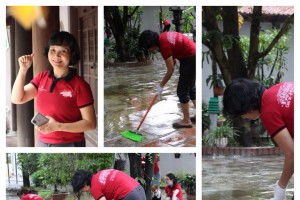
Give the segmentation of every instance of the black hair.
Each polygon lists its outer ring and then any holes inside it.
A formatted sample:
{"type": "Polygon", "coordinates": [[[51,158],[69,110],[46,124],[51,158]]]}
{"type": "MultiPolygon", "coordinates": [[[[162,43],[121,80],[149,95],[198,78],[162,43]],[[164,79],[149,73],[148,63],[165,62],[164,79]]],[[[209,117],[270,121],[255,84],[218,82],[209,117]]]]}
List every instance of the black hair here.
{"type": "Polygon", "coordinates": [[[240,78],[232,81],[225,89],[223,96],[223,113],[232,117],[237,117],[247,113],[255,110],[260,111],[261,99],[261,97],[265,89],[261,84],[252,80],[244,79],[245,78],[240,78]]]}
{"type": "Polygon", "coordinates": [[[139,47],[144,48],[146,50],[155,46],[159,47],[159,37],[158,33],[155,32],[150,30],[146,30],[142,32],[139,37],[138,41],[139,47]]]}
{"type": "Polygon", "coordinates": [[[169,179],[173,181],[173,186],[177,184],[177,182],[178,182],[176,177],[173,173],[169,173],[165,175],[168,177],[169,177],[169,179]]]}
{"type": "Polygon", "coordinates": [[[77,194],[77,197],[80,196],[81,191],[80,191],[85,185],[90,186],[91,186],[91,182],[93,174],[91,172],[83,170],[80,170],[76,171],[71,180],[71,182],[73,189],[74,193],[77,194]]]}
{"type": "Polygon", "coordinates": [[[71,34],[69,32],[61,31],[62,32],[58,32],[52,36],[51,37],[44,51],[44,55],[48,58],[48,55],[49,49],[51,45],[64,46],[68,46],[70,49],[70,60],[69,65],[73,65],[77,64],[80,59],[80,52],[78,44],[76,38],[71,34]]]}
{"type": "Polygon", "coordinates": [[[17,196],[19,196],[19,197],[24,194],[26,195],[27,194],[37,194],[37,191],[35,190],[30,190],[26,188],[23,187],[17,191],[17,196]]]}

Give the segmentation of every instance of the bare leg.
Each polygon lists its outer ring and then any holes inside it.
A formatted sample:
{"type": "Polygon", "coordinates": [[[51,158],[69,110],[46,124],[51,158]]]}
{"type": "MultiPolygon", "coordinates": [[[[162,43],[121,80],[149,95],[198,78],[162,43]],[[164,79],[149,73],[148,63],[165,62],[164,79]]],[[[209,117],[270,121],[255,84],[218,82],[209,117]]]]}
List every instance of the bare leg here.
{"type": "Polygon", "coordinates": [[[189,112],[189,103],[181,103],[182,110],[183,112],[183,117],[185,117],[181,120],[177,122],[178,124],[183,125],[192,125],[192,123],[190,119],[189,112]]]}

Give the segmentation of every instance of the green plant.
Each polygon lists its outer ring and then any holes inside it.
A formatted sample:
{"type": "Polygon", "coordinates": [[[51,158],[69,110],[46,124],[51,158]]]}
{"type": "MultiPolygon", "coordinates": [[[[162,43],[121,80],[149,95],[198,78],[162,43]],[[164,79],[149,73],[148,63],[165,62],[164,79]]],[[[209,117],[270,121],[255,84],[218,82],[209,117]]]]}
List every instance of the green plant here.
{"type": "Polygon", "coordinates": [[[110,63],[116,61],[118,57],[117,53],[113,50],[109,50],[109,51],[105,53],[104,58],[105,63],[110,63]]]}
{"type": "MultiPolygon", "coordinates": [[[[287,58],[286,57],[288,53],[290,41],[290,31],[283,35],[268,54],[258,60],[256,71],[255,79],[263,84],[267,88],[268,88],[281,81],[285,71],[287,71],[286,62],[287,58]]],[[[263,52],[269,45],[277,35],[279,31],[278,29],[274,29],[270,30],[265,30],[259,33],[259,52],[263,52]]],[[[248,60],[250,40],[248,36],[242,36],[239,42],[243,53],[244,60],[247,62],[248,60]]]]}
{"type": "Polygon", "coordinates": [[[54,192],[53,190],[49,191],[50,190],[46,191],[39,191],[39,196],[40,196],[44,199],[50,199],[51,197],[54,192]]]}
{"type": "Polygon", "coordinates": [[[217,86],[221,88],[225,88],[225,85],[223,81],[223,77],[222,74],[217,74],[213,75],[209,75],[206,80],[207,87],[208,85],[210,89],[213,86],[217,86]]]}
{"type": "Polygon", "coordinates": [[[41,154],[39,160],[39,165],[41,172],[43,175],[43,182],[48,185],[54,186],[54,192],[58,192],[57,186],[64,186],[67,190],[66,186],[70,183],[71,175],[73,174],[74,170],[74,161],[73,163],[74,158],[73,154],[53,153],[49,153],[45,154],[41,154]]]}
{"type": "Polygon", "coordinates": [[[186,174],[180,179],[181,186],[185,189],[185,190],[187,194],[193,194],[193,195],[195,194],[196,186],[196,175],[186,174]]]}
{"type": "Polygon", "coordinates": [[[139,29],[135,28],[130,29],[132,30],[128,30],[128,32],[126,36],[128,38],[124,39],[126,40],[127,47],[127,51],[129,56],[132,60],[137,59],[138,61],[142,61],[146,60],[150,57],[151,53],[144,49],[139,46],[137,38],[139,38],[139,29]]]}
{"type": "Polygon", "coordinates": [[[215,142],[215,139],[222,138],[228,138],[230,144],[235,142],[234,137],[238,135],[237,134],[238,130],[234,127],[232,126],[230,122],[227,121],[222,124],[224,125],[218,126],[209,133],[204,139],[204,143],[210,146],[213,146],[215,142]]]}
{"type": "Polygon", "coordinates": [[[202,132],[206,130],[207,129],[209,129],[210,123],[211,123],[208,112],[208,107],[206,103],[204,102],[202,102],[202,132]]]}
{"type": "Polygon", "coordinates": [[[31,179],[33,183],[36,187],[45,187],[44,181],[44,177],[43,172],[42,170],[38,170],[31,175],[31,179]]]}

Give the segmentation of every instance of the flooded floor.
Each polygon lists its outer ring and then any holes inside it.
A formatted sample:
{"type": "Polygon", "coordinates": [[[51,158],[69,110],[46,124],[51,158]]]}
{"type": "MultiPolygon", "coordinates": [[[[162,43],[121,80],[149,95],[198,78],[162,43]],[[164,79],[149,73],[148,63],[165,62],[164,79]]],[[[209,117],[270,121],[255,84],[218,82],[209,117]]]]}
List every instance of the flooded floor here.
{"type": "MultiPolygon", "coordinates": [[[[146,119],[138,132],[143,135],[144,139],[143,142],[137,143],[121,137],[120,132],[127,130],[135,131],[156,93],[156,87],[164,77],[166,70],[166,68],[163,60],[156,59],[153,63],[147,66],[125,67],[105,67],[104,74],[104,146],[141,146],[146,145],[151,142],[156,141],[171,134],[175,135],[175,139],[178,135],[177,130],[173,129],[172,124],[176,121],[182,118],[178,98],[176,94],[179,67],[176,67],[175,72],[165,87],[161,96],[155,103],[148,114],[146,119]]],[[[183,140],[177,143],[173,141],[172,145],[176,146],[184,144],[183,140]]],[[[191,114],[192,116],[195,112],[192,104],[191,106],[191,114]]]]}
{"type": "MultiPolygon", "coordinates": [[[[277,180],[279,179],[283,165],[284,157],[282,156],[242,157],[237,156],[233,157],[202,157],[202,200],[232,200],[230,199],[238,200],[268,200],[273,197],[273,191],[277,180]]],[[[291,200],[294,193],[294,178],[292,177],[287,188],[287,200],[291,200]]]]}

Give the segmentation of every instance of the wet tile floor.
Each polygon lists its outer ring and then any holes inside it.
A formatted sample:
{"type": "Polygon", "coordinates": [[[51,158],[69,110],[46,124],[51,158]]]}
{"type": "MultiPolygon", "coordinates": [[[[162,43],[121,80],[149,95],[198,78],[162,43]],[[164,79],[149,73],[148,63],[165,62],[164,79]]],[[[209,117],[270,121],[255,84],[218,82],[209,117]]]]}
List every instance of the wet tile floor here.
{"type": "MultiPolygon", "coordinates": [[[[217,156],[211,157],[202,157],[202,200],[232,200],[230,199],[239,200],[268,200],[273,197],[273,191],[276,182],[280,176],[284,160],[284,156],[272,156],[250,157],[243,157],[237,156],[231,157],[217,156]]],[[[291,200],[294,192],[294,179],[292,176],[287,189],[287,200],[291,200]]]]}
{"type": "MultiPolygon", "coordinates": [[[[115,67],[105,68],[104,73],[104,146],[109,147],[192,147],[196,146],[196,127],[194,124],[193,128],[176,130],[172,126],[173,123],[182,118],[182,114],[180,110],[180,105],[176,94],[176,90],[178,79],[178,69],[176,69],[172,77],[165,87],[162,95],[155,103],[151,109],[139,131],[144,137],[143,142],[134,142],[121,136],[120,132],[127,130],[136,131],[137,128],[143,116],[155,95],[156,90],[156,86],[162,79],[166,71],[165,65],[162,60],[155,60],[151,65],[135,67],[115,67]]],[[[190,107],[191,116],[195,115],[195,109],[191,102],[190,107]]]]}

